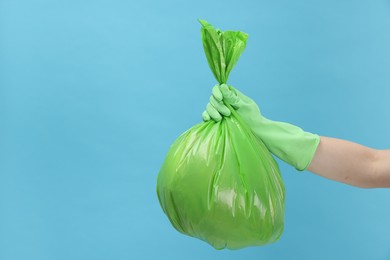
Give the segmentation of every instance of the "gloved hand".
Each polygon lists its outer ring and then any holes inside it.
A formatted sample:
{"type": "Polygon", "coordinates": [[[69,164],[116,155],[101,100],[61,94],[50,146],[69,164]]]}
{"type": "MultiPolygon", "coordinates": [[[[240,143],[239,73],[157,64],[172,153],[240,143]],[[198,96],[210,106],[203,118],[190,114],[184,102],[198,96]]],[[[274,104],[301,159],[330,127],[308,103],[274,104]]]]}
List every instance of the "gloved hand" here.
{"type": "Polygon", "coordinates": [[[226,104],[231,105],[242,119],[250,128],[255,135],[262,140],[268,149],[276,156],[287,163],[293,166],[298,170],[303,171],[309,166],[320,141],[320,137],[318,135],[303,131],[301,128],[287,123],[274,121],[269,120],[262,115],[258,107],[254,101],[231,86],[224,84],[214,86],[210,100],[206,107],[206,111],[203,112],[202,116],[204,121],[213,120],[217,122],[222,120],[223,116],[230,116],[231,112],[226,104]]]}

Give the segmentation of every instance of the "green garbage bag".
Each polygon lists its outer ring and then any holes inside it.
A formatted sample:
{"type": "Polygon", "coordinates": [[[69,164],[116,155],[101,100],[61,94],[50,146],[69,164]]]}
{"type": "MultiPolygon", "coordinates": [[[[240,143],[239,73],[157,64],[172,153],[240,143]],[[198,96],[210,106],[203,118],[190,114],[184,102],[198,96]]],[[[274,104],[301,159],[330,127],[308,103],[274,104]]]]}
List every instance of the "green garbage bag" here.
{"type": "MultiPolygon", "coordinates": [[[[256,137],[233,109],[227,104],[233,115],[224,118],[219,122],[210,121],[199,123],[182,134],[172,145],[159,172],[157,183],[157,193],[160,205],[174,227],[180,232],[207,242],[217,249],[237,249],[249,246],[263,245],[277,241],[282,233],[284,225],[284,214],[285,188],[276,162],[261,140],[256,137]]],[[[213,28],[208,22],[200,20],[202,25],[201,32],[204,48],[210,68],[219,83],[226,83],[229,74],[246,46],[247,34],[239,31],[228,31],[222,32],[213,28]]]]}

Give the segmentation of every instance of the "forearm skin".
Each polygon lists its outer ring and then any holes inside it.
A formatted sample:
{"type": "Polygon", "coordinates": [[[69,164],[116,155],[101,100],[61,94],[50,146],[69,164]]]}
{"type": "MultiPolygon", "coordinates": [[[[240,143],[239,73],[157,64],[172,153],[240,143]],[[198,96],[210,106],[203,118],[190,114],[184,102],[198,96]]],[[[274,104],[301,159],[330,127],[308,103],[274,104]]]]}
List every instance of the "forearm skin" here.
{"type": "Polygon", "coordinates": [[[324,137],[320,137],[320,143],[308,168],[309,171],[326,178],[358,187],[365,188],[373,188],[390,187],[390,150],[378,150],[366,147],[359,144],[339,139],[324,137]]]}

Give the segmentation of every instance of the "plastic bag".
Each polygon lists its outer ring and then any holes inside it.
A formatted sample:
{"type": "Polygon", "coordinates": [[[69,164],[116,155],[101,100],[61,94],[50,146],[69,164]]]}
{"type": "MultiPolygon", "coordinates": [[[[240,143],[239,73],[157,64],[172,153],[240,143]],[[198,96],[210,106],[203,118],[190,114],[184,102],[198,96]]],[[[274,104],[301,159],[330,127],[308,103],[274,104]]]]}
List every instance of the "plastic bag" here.
{"type": "MultiPolygon", "coordinates": [[[[261,140],[254,136],[250,130],[235,111],[229,106],[233,114],[229,117],[225,117],[219,122],[209,121],[198,124],[186,131],[174,142],[169,151],[159,173],[157,183],[157,193],[161,207],[174,227],[180,232],[207,242],[217,249],[229,248],[236,249],[249,246],[262,245],[274,242],[281,236],[284,225],[284,211],[285,189],[277,164],[261,140]]],[[[219,83],[225,83],[230,72],[245,48],[248,35],[242,32],[227,31],[223,32],[215,29],[205,21],[200,21],[202,25],[201,33],[206,56],[210,67],[219,83]]]]}

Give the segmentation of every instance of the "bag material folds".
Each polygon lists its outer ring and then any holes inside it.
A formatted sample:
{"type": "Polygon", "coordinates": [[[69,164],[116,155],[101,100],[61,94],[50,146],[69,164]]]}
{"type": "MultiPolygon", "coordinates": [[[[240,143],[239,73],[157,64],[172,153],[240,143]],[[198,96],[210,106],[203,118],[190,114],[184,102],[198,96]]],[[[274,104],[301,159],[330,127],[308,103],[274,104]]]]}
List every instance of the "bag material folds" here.
{"type": "MultiPolygon", "coordinates": [[[[217,249],[237,249],[249,246],[256,246],[263,245],[277,241],[283,232],[285,192],[283,181],[277,164],[261,140],[255,136],[233,108],[229,104],[225,104],[232,112],[231,116],[225,117],[219,122],[210,121],[199,123],[185,132],[172,144],[158,175],[157,186],[157,193],[160,205],[174,227],[180,232],[207,242],[217,249]]],[[[200,20],[202,25],[201,32],[203,44],[208,63],[215,77],[220,84],[226,83],[230,72],[238,60],[245,48],[248,35],[239,31],[222,31],[215,29],[206,21],[200,20]]]]}

